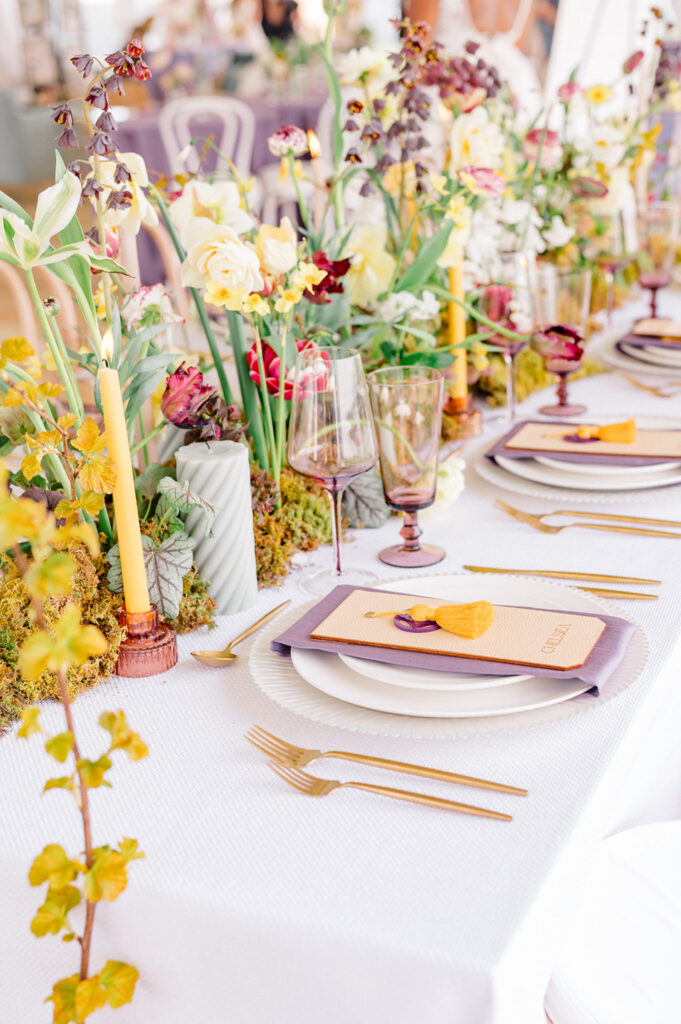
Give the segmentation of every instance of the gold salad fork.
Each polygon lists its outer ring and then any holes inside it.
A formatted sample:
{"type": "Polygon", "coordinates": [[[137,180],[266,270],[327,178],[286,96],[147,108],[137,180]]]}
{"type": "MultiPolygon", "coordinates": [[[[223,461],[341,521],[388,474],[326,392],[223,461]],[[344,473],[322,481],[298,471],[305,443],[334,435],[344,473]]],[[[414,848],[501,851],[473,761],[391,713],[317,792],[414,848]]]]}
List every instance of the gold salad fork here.
{"type": "Polygon", "coordinates": [[[676,397],[681,387],[681,381],[669,381],[663,386],[655,386],[644,383],[625,373],[623,373],[624,378],[633,385],[658,397],[667,398],[676,397]]]}
{"type": "Polygon", "coordinates": [[[507,821],[513,820],[510,815],[429,795],[414,792],[358,782],[342,782],[335,780],[320,779],[293,767],[270,760],[269,767],[293,788],[307,795],[318,797],[325,796],[339,788],[347,787],[366,791],[408,802],[421,804],[455,812],[507,821]]]}
{"type": "Polygon", "coordinates": [[[336,751],[323,752],[319,750],[304,748],[293,745],[256,725],[246,732],[245,738],[257,748],[275,760],[296,768],[302,768],[321,758],[329,757],[347,760],[375,767],[387,769],[432,779],[523,796],[527,795],[527,790],[500,783],[485,780],[437,769],[367,755],[336,751]]]}
{"type": "Polygon", "coordinates": [[[658,519],[646,519],[639,517],[569,510],[556,510],[540,514],[532,514],[515,508],[497,498],[495,506],[517,520],[545,533],[554,534],[573,527],[603,531],[681,539],[681,533],[637,527],[614,525],[611,521],[635,523],[644,523],[652,525],[681,527],[681,522],[658,519]],[[544,519],[552,515],[572,516],[588,519],[595,518],[609,521],[608,524],[577,522],[558,526],[545,523],[544,519]]]}

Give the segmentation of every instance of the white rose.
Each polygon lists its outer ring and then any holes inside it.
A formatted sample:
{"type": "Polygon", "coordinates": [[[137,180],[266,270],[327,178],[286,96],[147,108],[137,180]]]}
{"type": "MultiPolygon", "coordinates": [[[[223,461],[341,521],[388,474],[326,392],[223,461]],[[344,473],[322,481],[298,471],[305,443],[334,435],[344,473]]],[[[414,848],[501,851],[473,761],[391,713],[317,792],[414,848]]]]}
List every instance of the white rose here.
{"type": "Polygon", "coordinates": [[[259,229],[256,241],[256,251],[262,268],[267,274],[277,277],[288,272],[297,264],[297,238],[296,233],[288,217],[283,217],[278,228],[271,225],[263,224],[259,229]]]}
{"type": "Polygon", "coordinates": [[[504,140],[500,127],[491,120],[485,107],[479,106],[469,113],[460,115],[455,118],[450,135],[450,152],[449,173],[453,177],[460,168],[471,166],[495,169],[500,166],[504,147],[504,140]]]}
{"type": "Polygon", "coordinates": [[[336,66],[339,80],[342,85],[353,85],[361,81],[367,82],[379,78],[390,78],[391,67],[388,63],[386,52],[365,46],[351,51],[338,59],[336,66]]]}
{"type": "Polygon", "coordinates": [[[209,281],[217,282],[230,289],[242,289],[248,293],[261,290],[264,284],[257,255],[254,250],[241,241],[233,229],[198,218],[187,231],[189,245],[187,256],[182,265],[182,282],[184,286],[202,288],[209,281]]]}
{"type": "Polygon", "coordinates": [[[241,206],[241,196],[237,185],[230,181],[205,182],[199,181],[190,181],[184,188],[182,194],[170,205],[170,216],[184,246],[188,248],[187,235],[191,224],[197,219],[229,227],[239,235],[251,230],[254,225],[252,218],[241,206]]]}

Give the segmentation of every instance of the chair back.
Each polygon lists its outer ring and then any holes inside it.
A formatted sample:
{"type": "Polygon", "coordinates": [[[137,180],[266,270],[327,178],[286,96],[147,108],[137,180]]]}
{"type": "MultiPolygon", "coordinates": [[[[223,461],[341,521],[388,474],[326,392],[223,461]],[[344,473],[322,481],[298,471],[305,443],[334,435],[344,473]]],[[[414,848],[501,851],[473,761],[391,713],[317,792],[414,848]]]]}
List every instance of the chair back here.
{"type": "MultiPolygon", "coordinates": [[[[160,133],[172,171],[197,171],[200,144],[182,166],[179,160],[180,153],[193,138],[215,135],[215,146],[226,157],[234,163],[240,175],[245,177],[250,175],[255,132],[255,119],[251,108],[240,100],[226,96],[194,96],[170,101],[161,108],[159,119],[160,133]]],[[[211,153],[213,159],[207,161],[208,168],[216,166],[218,157],[211,153]]]]}

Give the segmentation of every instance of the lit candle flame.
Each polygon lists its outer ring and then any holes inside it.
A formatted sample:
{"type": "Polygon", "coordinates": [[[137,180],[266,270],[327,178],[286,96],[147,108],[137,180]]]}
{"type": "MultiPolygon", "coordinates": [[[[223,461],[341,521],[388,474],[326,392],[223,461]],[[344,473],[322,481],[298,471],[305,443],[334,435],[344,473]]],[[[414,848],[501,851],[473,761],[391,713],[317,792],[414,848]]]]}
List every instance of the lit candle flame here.
{"type": "Polygon", "coordinates": [[[114,348],[112,331],[109,327],[101,339],[101,350],[102,358],[109,363],[112,361],[114,348]]]}
{"type": "Polygon", "coordinates": [[[318,158],[321,154],[321,145],[318,137],[314,130],[308,129],[307,133],[308,141],[308,146],[310,155],[313,160],[318,158]]]}

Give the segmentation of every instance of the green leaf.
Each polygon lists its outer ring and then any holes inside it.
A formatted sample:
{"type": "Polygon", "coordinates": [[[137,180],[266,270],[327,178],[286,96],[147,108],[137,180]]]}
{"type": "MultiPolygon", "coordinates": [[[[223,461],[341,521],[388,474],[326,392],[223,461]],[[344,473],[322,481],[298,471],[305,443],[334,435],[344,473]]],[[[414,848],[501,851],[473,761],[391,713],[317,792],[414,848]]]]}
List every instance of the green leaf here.
{"type": "Polygon", "coordinates": [[[79,975],[75,974],[56,983],[53,987],[52,993],[45,1002],[53,1001],[53,1024],[68,1024],[77,1020],[75,1004],[76,993],[79,982],[79,975]]]}
{"type": "Polygon", "coordinates": [[[43,787],[43,792],[59,788],[69,790],[75,797],[76,793],[76,784],[73,776],[64,776],[62,777],[55,777],[48,780],[43,787]]]}
{"type": "Polygon", "coordinates": [[[105,257],[99,257],[93,254],[90,258],[90,264],[95,268],[104,272],[121,274],[126,276],[130,276],[129,272],[121,265],[112,259],[105,257]]]}
{"type": "Polygon", "coordinates": [[[205,525],[208,536],[212,536],[212,528],[215,517],[215,507],[209,502],[193,491],[186,485],[166,476],[158,485],[158,493],[164,496],[166,500],[174,510],[181,515],[186,516],[196,508],[205,516],[205,525]]]}
{"type": "Polygon", "coordinates": [[[395,285],[394,291],[415,291],[424,285],[434,270],[440,257],[445,250],[453,225],[450,221],[436,234],[422,245],[415,260],[406,270],[395,285]]]}
{"type": "Polygon", "coordinates": [[[122,569],[120,559],[120,551],[118,543],[111,547],[107,553],[107,557],[110,567],[107,574],[107,581],[109,589],[114,593],[123,593],[123,584],[122,569]]]}
{"type": "Polygon", "coordinates": [[[85,785],[89,788],[97,788],[104,784],[106,785],[104,778],[105,773],[111,768],[112,764],[111,760],[104,754],[96,761],[83,758],[78,760],[77,765],[83,778],[85,785]]]}
{"type": "Polygon", "coordinates": [[[123,962],[108,960],[102,970],[99,979],[101,987],[105,992],[110,1006],[115,1009],[132,1000],[135,986],[139,976],[137,969],[123,962]]]}
{"type": "Polygon", "coordinates": [[[384,524],[390,516],[390,510],[384,499],[383,486],[375,466],[349,483],[343,493],[343,517],[349,527],[354,529],[363,527],[376,528],[384,524]]]}
{"type": "Polygon", "coordinates": [[[86,872],[84,880],[84,889],[86,898],[91,902],[96,902],[100,900],[111,901],[115,900],[125,888],[127,884],[126,862],[121,853],[102,846],[95,853],[95,859],[90,869],[86,872]]]}
{"type": "Polygon", "coordinates": [[[57,890],[48,887],[45,902],[38,910],[31,923],[31,932],[37,937],[42,937],[48,934],[56,934],[68,925],[67,914],[81,902],[81,893],[77,887],[69,885],[57,890]]]}
{"type": "Polygon", "coordinates": [[[99,982],[99,975],[79,981],[76,989],[75,1002],[76,1020],[80,1022],[84,1021],[87,1017],[106,1004],[107,998],[106,994],[99,982]]]}
{"type": "Polygon", "coordinates": [[[192,552],[193,542],[183,531],[177,531],[163,541],[158,548],[154,548],[151,538],[143,536],[145,566],[150,599],[157,607],[160,614],[165,618],[174,619],[179,613],[180,603],[183,591],[183,581],[185,576],[191,569],[193,558],[192,552]]]}
{"type": "Polygon", "coordinates": [[[62,889],[75,879],[81,867],[79,863],[68,858],[62,846],[55,844],[50,844],[44,848],[43,852],[35,858],[29,872],[29,883],[33,886],[37,886],[48,880],[50,887],[56,889],[62,889]]]}
{"type": "Polygon", "coordinates": [[[69,731],[65,731],[52,737],[46,741],[45,748],[48,754],[53,757],[60,763],[64,762],[73,748],[74,742],[73,734],[69,731]]]}
{"type": "Polygon", "coordinates": [[[172,468],[154,463],[148,467],[135,478],[135,488],[140,497],[148,501],[153,499],[156,496],[159,483],[166,477],[174,479],[176,473],[172,468]]]}
{"type": "Polygon", "coordinates": [[[435,350],[431,352],[412,352],[402,356],[400,360],[401,365],[424,365],[439,368],[450,366],[454,360],[454,354],[443,350],[435,350]]]}

